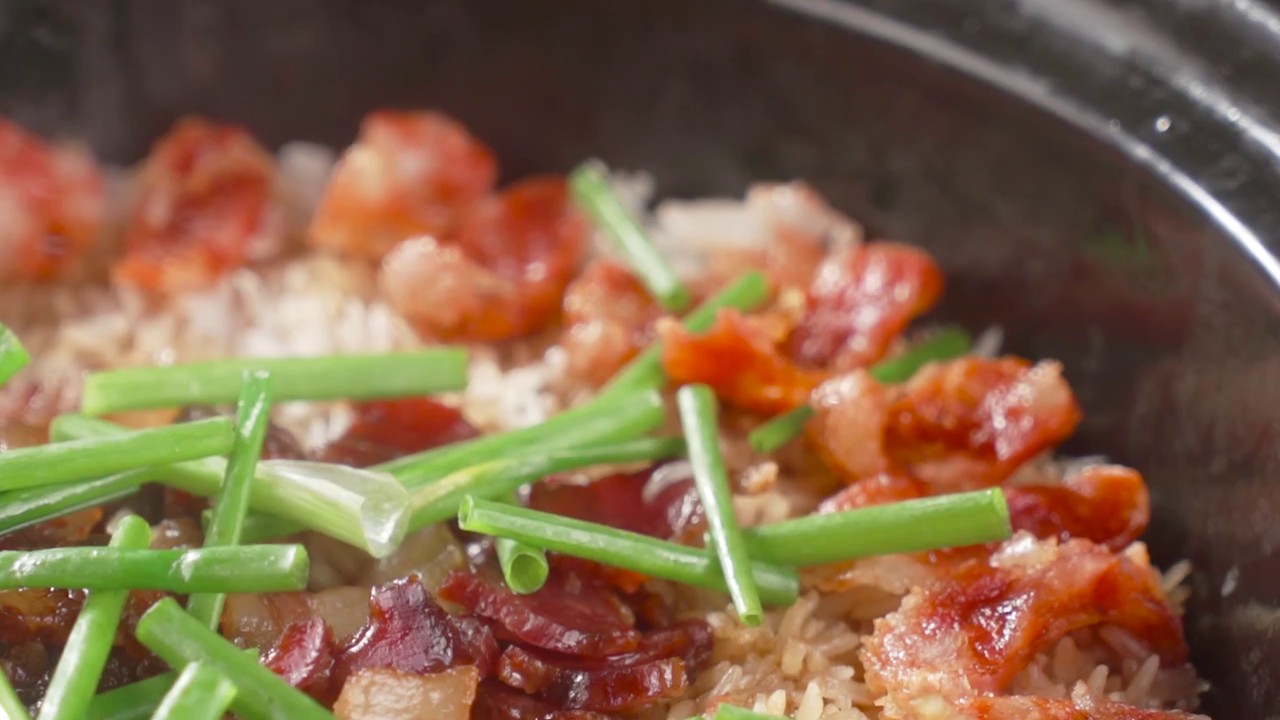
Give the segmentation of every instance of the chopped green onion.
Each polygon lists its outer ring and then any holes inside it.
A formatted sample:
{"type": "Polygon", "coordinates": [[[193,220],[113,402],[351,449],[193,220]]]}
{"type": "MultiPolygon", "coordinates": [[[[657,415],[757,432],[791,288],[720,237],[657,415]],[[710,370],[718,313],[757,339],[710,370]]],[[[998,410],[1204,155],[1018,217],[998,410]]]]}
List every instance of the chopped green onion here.
{"type": "MultiPolygon", "coordinates": [[[[263,513],[251,513],[246,516],[242,529],[241,543],[246,544],[255,544],[266,543],[302,532],[307,528],[297,523],[276,516],[263,513]]],[[[212,509],[207,509],[202,512],[202,526],[207,528],[212,519],[212,509]]]]}
{"type": "Polygon", "coordinates": [[[86,713],[86,720],[148,720],[176,680],[178,673],[168,672],[147,679],[131,683],[99,694],[94,697],[86,713]]]}
{"type": "Polygon", "coordinates": [[[412,352],[371,355],[340,355],[300,358],[243,358],[158,367],[127,368],[89,374],[85,379],[81,407],[84,414],[95,415],[121,411],[201,404],[231,404],[238,398],[245,371],[269,371],[274,379],[276,400],[361,400],[410,396],[462,389],[466,385],[467,357],[465,349],[445,347],[412,352]]]}
{"type": "Polygon", "coordinates": [[[800,435],[806,422],[815,414],[811,405],[805,404],[775,417],[753,429],[748,436],[748,441],[752,448],[762,454],[771,453],[781,448],[800,435]]]}
{"type": "MultiPolygon", "coordinates": [[[[969,336],[962,328],[943,328],[896,357],[881,361],[868,370],[869,374],[878,381],[885,384],[900,383],[910,379],[921,367],[930,362],[958,357],[968,352],[971,344],[969,336]]],[[[800,435],[807,420],[815,414],[810,405],[803,405],[759,425],[748,436],[749,443],[758,453],[767,454],[776,451],[800,435]]]]}
{"type": "Polygon", "coordinates": [[[953,494],[797,518],[751,528],[744,533],[747,549],[753,558],[793,566],[819,565],[869,556],[967,546],[1006,539],[1012,534],[1006,498],[998,487],[980,491],[953,494]]]}
{"type": "MultiPolygon", "coordinates": [[[[692,332],[704,332],[711,328],[719,309],[731,307],[746,311],[754,309],[766,301],[769,295],[769,285],[765,276],[756,270],[741,276],[702,303],[683,318],[684,327],[692,332]]],[[[660,389],[665,385],[666,379],[661,360],[661,347],[659,343],[655,343],[638,355],[619,371],[602,390],[595,402],[621,393],[660,389]]]]}
{"type": "Polygon", "coordinates": [[[0,535],[84,509],[101,505],[121,499],[135,493],[141,485],[155,480],[159,471],[155,467],[127,471],[96,480],[49,487],[34,487],[0,494],[0,535]]]}
{"type": "Polygon", "coordinates": [[[868,370],[869,374],[878,381],[887,384],[906,382],[922,367],[930,362],[954,358],[964,355],[971,346],[971,340],[967,332],[960,328],[950,327],[941,329],[919,342],[914,344],[898,356],[881,361],[868,370]]]}
{"type": "Polygon", "coordinates": [[[596,225],[604,229],[616,242],[616,246],[643,284],[664,309],[671,312],[682,312],[691,301],[691,294],[652,243],[641,225],[622,204],[609,186],[597,163],[588,163],[580,166],[570,174],[569,183],[577,204],[591,216],[596,225]]]}
{"type": "MultiPolygon", "coordinates": [[[[688,585],[727,592],[728,588],[714,553],[603,525],[475,498],[466,498],[459,509],[458,522],[463,530],[514,539],[533,546],[688,585]]],[[[788,605],[795,602],[799,591],[799,581],[793,569],[756,561],[750,564],[761,599],[772,605],[788,605]]]]}
{"type": "MultiPolygon", "coordinates": [[[[545,583],[549,575],[549,563],[544,550],[509,538],[495,538],[496,552],[506,585],[516,594],[530,594],[540,589],[545,583]]],[[[509,503],[514,498],[504,498],[509,503]]]]}
{"type": "Polygon", "coordinates": [[[650,438],[624,442],[565,449],[535,450],[495,460],[454,472],[419,490],[410,498],[413,509],[409,526],[411,531],[455,517],[464,497],[471,496],[485,499],[501,497],[516,490],[522,485],[539,480],[550,474],[599,465],[658,460],[683,455],[686,443],[680,438],[650,438]]]}
{"type": "Polygon", "coordinates": [[[0,715],[7,720],[30,720],[26,707],[21,701],[4,671],[0,669],[0,715]]]}
{"type": "Polygon", "coordinates": [[[0,323],[0,386],[4,385],[7,381],[30,362],[30,356],[15,334],[8,328],[0,323]]]}
{"type": "Polygon", "coordinates": [[[758,713],[742,708],[725,704],[720,704],[717,709],[714,720],[786,720],[786,718],[770,714],[766,714],[758,713]]]}
{"type": "Polygon", "coordinates": [[[153,716],[153,720],[220,720],[237,694],[237,687],[221,673],[201,662],[188,663],[179,675],[171,690],[167,693],[153,716]]]}
{"type": "MultiPolygon", "coordinates": [[[[99,694],[94,697],[87,711],[86,720],[146,720],[151,717],[178,678],[178,672],[170,671],[146,679],[121,686],[99,694]]],[[[251,648],[241,651],[250,659],[257,663],[260,651],[251,648]]]]}
{"type": "Polygon", "coordinates": [[[745,625],[758,626],[763,621],[763,611],[750,566],[750,559],[732,503],[733,496],[720,447],[717,403],[713,391],[706,385],[692,384],[679,388],[676,398],[682,425],[684,429],[696,488],[708,523],[711,548],[716,552],[738,615],[745,625]]]}
{"type": "Polygon", "coordinates": [[[665,419],[661,395],[655,391],[621,395],[605,401],[598,399],[579,407],[565,411],[537,425],[483,436],[408,456],[378,465],[374,469],[392,473],[411,491],[430,484],[451,473],[523,450],[534,448],[547,450],[595,443],[633,439],[660,427],[665,419]]]}
{"type": "Polygon", "coordinates": [[[0,489],[9,490],[66,483],[98,478],[127,470],[171,464],[175,462],[224,454],[230,450],[234,435],[230,421],[225,418],[212,418],[194,422],[137,431],[123,431],[116,436],[52,443],[0,453],[0,489]]]}
{"type": "MultiPolygon", "coordinates": [[[[244,385],[237,412],[235,443],[231,451],[224,480],[217,493],[213,508],[212,520],[205,531],[204,547],[233,546],[241,542],[242,529],[247,512],[253,480],[270,420],[272,380],[269,373],[262,371],[245,373],[244,385]]],[[[196,594],[189,597],[187,609],[192,616],[202,621],[212,629],[217,630],[225,600],[225,594],[196,594]]]]}
{"type": "MultiPolygon", "coordinates": [[[[408,495],[403,486],[388,474],[327,463],[281,460],[259,462],[250,493],[250,506],[256,510],[273,514],[366,551],[378,559],[394,551],[404,535],[408,513],[408,495]]],[[[226,472],[227,459],[215,457],[170,465],[160,477],[162,482],[192,494],[208,497],[216,496],[226,472]]],[[[73,414],[56,417],[49,430],[55,439],[74,439],[109,436],[125,432],[120,426],[103,420],[73,414]]]]}
{"type": "Polygon", "coordinates": [[[195,592],[264,592],[301,590],[306,587],[309,557],[301,545],[257,545],[247,546],[157,550],[109,547],[69,547],[27,551],[0,551],[0,590],[28,587],[105,590],[151,589],[184,594],[195,592]]]}
{"type": "Polygon", "coordinates": [[[136,632],[138,640],[172,667],[181,668],[192,662],[203,663],[222,673],[237,687],[238,693],[230,706],[236,715],[246,720],[333,720],[333,716],[316,702],[226,640],[186,614],[172,598],[165,598],[153,605],[138,621],[136,632]]]}
{"type": "MultiPolygon", "coordinates": [[[[78,720],[83,717],[95,693],[110,652],[128,595],[128,590],[91,590],[85,600],[69,635],[42,701],[39,716],[39,720],[78,720]]],[[[151,538],[151,527],[138,515],[127,515],[120,520],[111,538],[110,549],[121,551],[147,548],[151,538]]]]}

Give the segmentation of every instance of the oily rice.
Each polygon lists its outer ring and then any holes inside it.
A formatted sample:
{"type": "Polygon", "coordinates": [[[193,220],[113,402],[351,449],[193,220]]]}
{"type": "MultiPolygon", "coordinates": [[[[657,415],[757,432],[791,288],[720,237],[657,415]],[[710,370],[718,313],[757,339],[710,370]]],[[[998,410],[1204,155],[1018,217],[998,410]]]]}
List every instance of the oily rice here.
{"type": "MultiPolygon", "coordinates": [[[[423,344],[407,323],[379,298],[371,268],[293,247],[278,259],[229,274],[211,289],[158,302],[99,281],[58,287],[36,286],[0,288],[0,321],[12,327],[32,351],[35,363],[0,392],[0,419],[39,425],[76,406],[83,373],[106,368],[232,357],[301,356],[410,349],[423,344]]],[[[676,599],[684,613],[704,616],[714,629],[715,643],[711,663],[681,699],[646,713],[645,718],[685,720],[725,702],[801,720],[877,718],[877,697],[864,681],[858,654],[875,618],[890,611],[914,581],[908,558],[875,558],[864,563],[866,586],[833,593],[806,591],[794,606],[770,611],[760,627],[742,626],[721,596],[666,586],[661,591],[676,599]]],[[[1116,630],[1073,633],[1039,655],[1015,680],[1012,692],[1050,697],[1106,697],[1145,707],[1193,708],[1202,684],[1187,672],[1160,669],[1158,659],[1133,652],[1133,640],[1116,630]],[[1144,660],[1109,668],[1104,659],[1116,647],[1144,660]]],[[[492,430],[535,424],[580,398],[564,398],[566,360],[560,347],[541,343],[516,352],[473,347],[468,390],[448,397],[480,428],[492,430]]],[[[695,274],[717,242],[742,247],[765,241],[747,204],[737,199],[661,204],[647,216],[657,242],[683,273],[695,274]]],[[[734,503],[743,525],[771,522],[811,511],[822,495],[791,474],[789,463],[759,462],[738,436],[725,438],[728,460],[741,490],[734,503]]],[[[290,145],[280,154],[293,223],[307,216],[332,162],[332,153],[312,146],[290,145]]],[[[351,417],[344,403],[291,404],[278,408],[276,419],[314,448],[343,432],[351,417]]],[[[643,213],[654,184],[645,174],[614,175],[615,186],[628,204],[643,213]]],[[[1180,562],[1166,574],[1167,589],[1176,605],[1182,603],[1188,567],[1180,562]]],[[[1061,473],[1061,467],[1042,458],[1024,471],[1040,477],[1061,473]]],[[[997,328],[983,335],[981,351],[994,355],[1001,338],[997,328]]],[[[684,469],[677,463],[668,474],[678,480],[684,469]]]]}

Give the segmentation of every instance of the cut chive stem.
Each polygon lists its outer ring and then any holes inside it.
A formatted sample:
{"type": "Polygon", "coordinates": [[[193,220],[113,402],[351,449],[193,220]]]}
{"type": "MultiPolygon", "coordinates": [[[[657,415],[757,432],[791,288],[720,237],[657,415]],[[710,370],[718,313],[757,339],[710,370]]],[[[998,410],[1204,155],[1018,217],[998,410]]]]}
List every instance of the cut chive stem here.
{"type": "Polygon", "coordinates": [[[556,415],[537,425],[483,436],[397,459],[373,468],[392,474],[411,491],[430,484],[451,473],[520,451],[535,448],[546,450],[597,443],[635,439],[660,427],[665,419],[661,394],[655,391],[622,394],[606,401],[598,399],[556,415]]]}
{"type": "MultiPolygon", "coordinates": [[[[270,420],[272,379],[266,371],[252,371],[245,374],[244,385],[237,411],[235,442],[228,460],[225,478],[216,494],[211,521],[205,531],[204,547],[233,546],[240,543],[254,478],[270,420]]],[[[217,631],[225,600],[224,594],[195,594],[188,599],[187,612],[217,631]]]]}
{"type": "Polygon", "coordinates": [[[29,364],[30,360],[29,354],[16,335],[8,328],[0,323],[0,387],[4,386],[7,381],[29,364]]]}
{"type": "MultiPolygon", "coordinates": [[[[68,637],[41,704],[38,720],[79,720],[84,717],[96,690],[114,642],[116,633],[128,595],[128,590],[91,590],[85,600],[68,637]]],[[[128,515],[119,520],[110,542],[110,549],[122,551],[146,548],[151,540],[151,527],[138,515],[128,515]]]]}
{"type": "Polygon", "coordinates": [[[31,720],[25,706],[17,695],[6,673],[0,669],[0,714],[7,720],[31,720]]]}
{"type": "Polygon", "coordinates": [[[690,304],[691,294],[654,245],[641,225],[623,205],[610,187],[599,163],[582,164],[569,175],[569,185],[577,203],[593,220],[597,226],[603,229],[612,237],[619,252],[650,294],[668,312],[681,312],[690,304]]]}
{"type": "Polygon", "coordinates": [[[991,489],[946,495],[797,518],[751,528],[743,532],[747,548],[753,559],[795,566],[819,565],[870,556],[968,546],[1007,539],[1012,533],[1007,503],[1002,489],[991,489]]]}
{"type": "MultiPolygon", "coordinates": [[[[769,298],[769,284],[763,273],[751,271],[739,277],[702,303],[683,318],[682,323],[687,330],[697,333],[705,332],[712,326],[719,309],[730,307],[745,311],[755,310],[769,298]]],[[[661,360],[661,347],[659,343],[654,343],[634,358],[616,374],[602,390],[596,401],[622,393],[662,389],[666,382],[661,360]]]]}
{"type": "Polygon", "coordinates": [[[189,663],[197,662],[205,664],[220,672],[236,686],[237,693],[230,707],[243,720],[333,720],[333,716],[316,702],[232,644],[184,612],[172,598],[165,598],[153,605],[138,621],[136,635],[139,641],[173,668],[183,668],[189,663]]]}
{"type": "Polygon", "coordinates": [[[686,440],[696,488],[708,523],[710,546],[716,553],[737,612],[743,624],[756,627],[763,621],[763,611],[750,566],[750,559],[732,503],[733,498],[719,440],[718,406],[713,391],[706,385],[692,384],[681,387],[676,394],[677,405],[686,440]]]}
{"type": "MultiPolygon", "coordinates": [[[[394,551],[403,537],[408,517],[408,492],[390,474],[326,463],[300,461],[272,460],[259,463],[250,492],[250,504],[253,509],[271,514],[367,551],[376,558],[384,557],[394,551]]],[[[216,496],[226,474],[227,460],[219,456],[178,463],[165,468],[159,479],[166,484],[192,494],[208,497],[216,496]]],[[[99,419],[72,414],[56,417],[49,431],[56,440],[109,437],[126,431],[118,425],[99,419]]]]}
{"type": "MultiPolygon", "coordinates": [[[[152,715],[176,681],[179,674],[173,670],[146,679],[127,684],[99,694],[94,697],[87,711],[86,720],[148,720],[152,715]]],[[[249,659],[258,662],[259,651],[253,648],[240,651],[249,659]]]]}
{"type": "MultiPolygon", "coordinates": [[[[727,592],[728,588],[714,553],[603,525],[476,498],[466,498],[459,509],[458,522],[463,530],[514,539],[529,545],[692,586],[727,592]]],[[[756,561],[750,564],[762,601],[772,605],[788,605],[794,603],[798,595],[799,581],[793,569],[756,561]]]]}
{"type": "Polygon", "coordinates": [[[237,688],[223,674],[199,661],[189,664],[182,670],[172,688],[165,696],[153,716],[152,720],[220,720],[237,694],[237,688]]]}
{"type": "Polygon", "coordinates": [[[155,467],[127,471],[96,480],[48,487],[34,487],[0,494],[0,535],[72,513],[80,510],[113,502],[136,493],[141,485],[155,480],[159,473],[155,467]]]}
{"type": "MultiPolygon", "coordinates": [[[[898,356],[879,362],[867,371],[874,379],[885,384],[906,382],[922,367],[930,362],[950,359],[964,355],[971,348],[971,341],[967,332],[960,328],[950,327],[941,329],[914,345],[898,356]]],[[[814,414],[813,407],[803,405],[762,424],[749,433],[748,439],[751,446],[759,453],[768,454],[780,449],[802,433],[805,424],[814,414]]]]}
{"type": "Polygon", "coordinates": [[[243,358],[158,367],[139,367],[92,373],[85,378],[82,399],[82,412],[91,416],[120,411],[203,404],[232,404],[239,398],[244,373],[251,371],[267,371],[274,377],[275,400],[363,400],[421,395],[463,389],[467,376],[467,354],[465,349],[446,347],[413,352],[367,355],[340,355],[299,358],[243,358]]]}
{"type": "Polygon", "coordinates": [[[69,547],[27,551],[0,551],[0,590],[29,587],[101,590],[161,590],[181,594],[200,592],[230,593],[305,590],[308,570],[308,555],[301,545],[257,545],[247,546],[157,550],[115,547],[69,547]]]}
{"type": "Polygon", "coordinates": [[[52,443],[0,453],[0,491],[68,483],[99,478],[131,469],[168,465],[176,462],[224,454],[230,450],[234,435],[231,423],[225,418],[212,418],[204,420],[138,431],[124,431],[115,436],[52,443]]]}
{"type": "Polygon", "coordinates": [[[765,714],[759,713],[739,707],[733,706],[726,704],[720,704],[717,709],[714,720],[787,720],[784,717],[770,714],[765,714]]]}
{"type": "MultiPolygon", "coordinates": [[[[307,529],[302,525],[276,516],[263,513],[251,513],[246,516],[242,528],[241,543],[246,544],[257,544],[275,541],[288,536],[294,535],[307,529]]],[[[212,509],[207,509],[202,512],[202,526],[207,528],[212,519],[212,509]]]]}
{"type": "MultiPolygon", "coordinates": [[[[545,583],[549,575],[549,565],[545,550],[510,538],[495,538],[496,552],[506,585],[516,594],[531,594],[540,589],[545,583]]],[[[501,499],[508,504],[515,504],[514,495],[501,499]]]]}
{"type": "Polygon", "coordinates": [[[450,474],[416,492],[411,499],[413,509],[409,525],[411,531],[455,517],[463,498],[470,496],[486,499],[502,497],[516,490],[522,485],[539,480],[554,473],[600,465],[650,461],[681,456],[685,451],[685,441],[680,438],[647,438],[624,442],[560,449],[530,451],[467,468],[450,474]]]}

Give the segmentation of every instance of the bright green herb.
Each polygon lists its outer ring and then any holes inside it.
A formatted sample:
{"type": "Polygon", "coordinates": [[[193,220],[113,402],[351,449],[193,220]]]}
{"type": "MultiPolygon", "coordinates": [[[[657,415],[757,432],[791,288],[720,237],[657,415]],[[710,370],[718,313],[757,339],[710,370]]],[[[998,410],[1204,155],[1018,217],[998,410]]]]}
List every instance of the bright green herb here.
{"type": "Polygon", "coordinates": [[[597,225],[605,230],[615,240],[617,248],[645,287],[664,309],[671,312],[682,312],[691,301],[691,294],[652,243],[641,225],[622,204],[609,186],[605,177],[596,164],[590,163],[581,166],[570,174],[569,183],[577,204],[588,213],[597,225]]]}
{"type": "Polygon", "coordinates": [[[786,718],[780,716],[758,713],[738,707],[725,704],[720,704],[717,709],[714,720],[786,720],[786,718]]]}
{"type": "Polygon", "coordinates": [[[412,491],[435,482],[449,474],[524,450],[536,448],[546,450],[633,439],[659,428],[665,419],[661,395],[655,391],[625,394],[606,400],[597,399],[582,406],[565,411],[537,425],[483,436],[408,456],[378,465],[374,469],[391,473],[412,491]]]}
{"type": "MultiPolygon", "coordinates": [[[[745,311],[753,310],[766,301],[769,295],[769,286],[766,277],[761,272],[753,271],[741,276],[687,314],[682,321],[685,328],[692,332],[704,332],[710,329],[719,310],[723,308],[735,308],[745,311]]],[[[602,390],[596,401],[623,393],[661,389],[666,381],[661,360],[661,345],[655,342],[618,372],[602,390]]]]}
{"type": "Polygon", "coordinates": [[[786,565],[803,566],[826,564],[868,556],[967,546],[1006,539],[1012,534],[1006,499],[999,487],[980,491],[952,494],[792,519],[748,529],[744,533],[747,548],[752,558],[786,565]]]}
{"type": "Polygon", "coordinates": [[[156,550],[113,547],[71,547],[26,551],[0,551],[0,590],[28,587],[103,590],[151,589],[183,594],[198,592],[264,592],[301,590],[306,587],[309,557],[301,545],[257,545],[247,546],[156,550]]]}
{"type": "Polygon", "coordinates": [[[229,451],[233,442],[233,431],[230,421],[224,418],[210,419],[139,431],[123,431],[116,436],[52,443],[0,453],[0,489],[11,490],[89,480],[132,469],[167,465],[172,463],[223,454],[229,451]]]}
{"type": "MultiPolygon", "coordinates": [[[[944,328],[910,348],[899,356],[882,361],[869,369],[869,374],[879,382],[887,384],[904,382],[912,377],[921,367],[930,362],[954,358],[965,354],[971,346],[970,336],[961,328],[944,328]]],[[[800,435],[805,424],[815,413],[810,405],[803,405],[793,410],[778,416],[760,425],[749,434],[748,441],[756,451],[765,454],[774,452],[800,435]]]]}
{"type": "MultiPolygon", "coordinates": [[[[466,498],[459,509],[458,522],[463,530],[514,539],[533,546],[689,585],[727,592],[728,588],[714,553],[607,526],[475,498],[466,498]]],[[[799,583],[794,570],[757,561],[750,564],[761,600],[772,605],[788,605],[794,603],[798,595],[799,583]]]]}
{"type": "Polygon", "coordinates": [[[187,665],[179,675],[171,690],[167,693],[153,716],[153,720],[220,720],[237,694],[237,687],[220,672],[201,662],[194,662],[187,665]]]}
{"type": "Polygon", "coordinates": [[[0,670],[0,714],[7,720],[30,720],[26,707],[21,701],[5,673],[0,670]]]}
{"type": "MultiPolygon", "coordinates": [[[[246,516],[242,529],[241,542],[245,544],[255,544],[271,542],[304,531],[305,527],[297,523],[274,516],[261,513],[251,513],[246,516]]],[[[209,508],[202,512],[202,526],[207,528],[212,519],[212,512],[209,508]]]]}
{"type": "Polygon", "coordinates": [[[683,455],[686,443],[680,438],[649,438],[623,442],[565,449],[534,450],[470,467],[450,474],[416,492],[411,499],[413,509],[410,524],[411,531],[455,517],[463,497],[472,496],[486,499],[502,497],[527,483],[536,481],[550,474],[599,465],[658,460],[683,455]]]}
{"type": "Polygon", "coordinates": [[[718,409],[714,393],[707,385],[693,384],[679,388],[676,396],[681,422],[684,430],[696,488],[708,522],[710,546],[716,553],[737,612],[743,623],[750,626],[759,625],[763,618],[763,610],[750,568],[750,559],[732,503],[732,492],[719,443],[718,409]]]}
{"type": "MultiPolygon", "coordinates": [[[[394,551],[404,536],[408,514],[408,495],[403,486],[388,474],[327,463],[275,460],[259,462],[250,493],[250,506],[334,538],[366,551],[378,559],[394,551]]],[[[170,465],[160,477],[164,483],[192,494],[208,497],[216,496],[226,473],[227,459],[215,457],[170,465]]],[[[103,420],[72,414],[57,417],[49,429],[54,439],[73,439],[110,436],[125,432],[120,426],[103,420]]]]}
{"type": "MultiPolygon", "coordinates": [[[[39,720],[79,720],[83,718],[96,690],[112,646],[128,594],[128,590],[92,590],[87,596],[68,637],[41,704],[39,720]]],[[[120,520],[111,538],[110,549],[121,551],[147,548],[151,538],[151,527],[137,515],[128,515],[120,520]]]]}
{"type": "MultiPolygon", "coordinates": [[[[204,547],[236,545],[240,543],[254,477],[270,421],[272,380],[269,373],[262,371],[245,373],[243,392],[238,405],[235,440],[228,462],[225,478],[218,491],[212,510],[212,518],[205,530],[204,547]]],[[[224,594],[196,594],[189,597],[187,611],[212,629],[217,630],[225,600],[224,594]]]]}
{"type": "MultiPolygon", "coordinates": [[[[516,594],[530,594],[540,589],[545,583],[549,574],[549,565],[545,550],[508,538],[495,538],[496,552],[506,585],[516,594]]],[[[503,502],[514,503],[514,497],[503,498],[503,502]]]]}
{"type": "Polygon", "coordinates": [[[138,622],[135,636],[147,647],[173,668],[183,668],[189,663],[203,663],[220,672],[236,686],[238,692],[231,705],[232,710],[244,720],[333,720],[333,716],[308,696],[293,687],[228,641],[185,613],[172,598],[164,598],[151,607],[138,622]]]}
{"type": "Polygon", "coordinates": [[[97,695],[93,698],[85,716],[87,720],[148,720],[176,680],[178,673],[168,672],[150,678],[125,685],[97,695]]]}
{"type": "Polygon", "coordinates": [[[467,373],[467,355],[465,349],[446,347],[413,352],[370,355],[338,355],[309,358],[243,358],[158,367],[139,367],[92,373],[85,379],[81,411],[91,416],[120,411],[201,404],[229,404],[237,401],[245,372],[266,370],[274,377],[275,400],[360,400],[414,396],[465,388],[467,373]]]}
{"type": "Polygon", "coordinates": [[[159,471],[154,468],[142,468],[112,475],[101,479],[49,487],[33,487],[0,494],[0,534],[6,533],[82,510],[118,500],[135,493],[142,484],[155,480],[159,471]]]}
{"type": "Polygon", "coordinates": [[[0,323],[0,388],[13,376],[30,363],[30,356],[15,334],[4,325],[0,323]]]}

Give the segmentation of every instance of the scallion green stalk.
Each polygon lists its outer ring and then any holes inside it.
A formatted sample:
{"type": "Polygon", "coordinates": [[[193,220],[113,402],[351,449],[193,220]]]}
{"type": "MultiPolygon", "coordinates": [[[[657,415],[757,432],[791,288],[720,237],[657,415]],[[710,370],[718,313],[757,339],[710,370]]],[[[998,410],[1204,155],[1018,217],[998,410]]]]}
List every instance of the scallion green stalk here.
{"type": "Polygon", "coordinates": [[[25,706],[17,695],[8,677],[4,672],[0,670],[0,715],[4,716],[5,720],[30,720],[29,715],[25,706]]]}
{"type": "Polygon", "coordinates": [[[653,298],[668,312],[682,312],[691,301],[691,295],[686,287],[650,240],[642,226],[617,198],[597,164],[589,163],[580,166],[569,175],[569,183],[577,204],[602,228],[614,239],[618,250],[653,298]]]}
{"type": "Polygon", "coordinates": [[[127,471],[96,480],[48,487],[33,487],[0,494],[0,535],[89,508],[116,501],[135,493],[141,485],[155,480],[159,472],[155,467],[127,471]]]}
{"type": "Polygon", "coordinates": [[[191,663],[203,663],[220,672],[237,687],[237,695],[230,706],[236,715],[246,720],[333,720],[333,716],[308,696],[244,653],[237,647],[185,613],[173,598],[165,598],[153,605],[138,622],[136,632],[138,640],[173,668],[182,668],[191,663]]]}
{"type": "Polygon", "coordinates": [[[101,590],[110,591],[149,589],[184,594],[196,592],[267,592],[301,590],[306,587],[309,557],[301,545],[256,545],[192,549],[144,549],[113,547],[67,547],[28,551],[0,551],[0,590],[30,587],[101,590]]]}
{"type": "MultiPolygon", "coordinates": [[[[235,442],[231,451],[224,480],[215,497],[212,519],[205,531],[204,547],[233,546],[240,543],[244,521],[247,514],[252,484],[270,421],[271,399],[271,375],[263,370],[245,373],[243,392],[238,405],[235,442]]],[[[195,594],[188,599],[187,612],[213,629],[217,630],[225,600],[224,594],[195,594]]]]}
{"type": "MultiPolygon", "coordinates": [[[[727,592],[728,588],[714,553],[599,524],[475,498],[466,498],[459,509],[458,522],[463,530],[514,539],[529,545],[693,586],[727,592]]],[[[761,600],[772,605],[788,605],[795,602],[799,589],[799,582],[794,570],[754,560],[750,565],[761,600]]]]}
{"type": "Polygon", "coordinates": [[[17,337],[11,330],[0,323],[0,388],[18,372],[29,364],[31,357],[17,337]]]}
{"type": "Polygon", "coordinates": [[[221,673],[200,661],[188,664],[179,675],[171,690],[166,694],[151,720],[220,720],[238,693],[236,686],[221,673]]]}
{"type": "Polygon", "coordinates": [[[234,435],[231,422],[224,418],[212,418],[193,422],[137,431],[123,430],[115,436],[52,443],[0,453],[0,490],[12,490],[61,484],[93,479],[133,469],[168,465],[177,462],[225,454],[232,446],[234,435]]]}
{"type": "Polygon", "coordinates": [[[750,626],[759,625],[763,619],[763,609],[750,567],[750,559],[732,503],[732,493],[719,442],[718,406],[713,392],[707,385],[694,384],[681,387],[676,396],[681,422],[684,429],[695,485],[707,519],[712,548],[716,553],[737,612],[743,623],[750,626]]]}
{"type": "Polygon", "coordinates": [[[362,400],[411,396],[463,389],[467,382],[467,354],[465,349],[446,347],[410,352],[369,355],[340,355],[300,358],[237,358],[159,367],[136,367],[92,373],[85,379],[81,408],[86,415],[98,415],[119,411],[202,404],[231,404],[239,397],[244,372],[267,371],[274,377],[275,400],[362,400]]]}
{"type": "MultiPolygon", "coordinates": [[[[90,591],[70,632],[41,704],[38,720],[79,720],[83,718],[94,695],[110,652],[128,595],[128,590],[98,590],[90,591]]],[[[151,527],[138,515],[127,515],[120,520],[112,536],[109,548],[120,551],[146,549],[151,539],[151,527]]]]}

